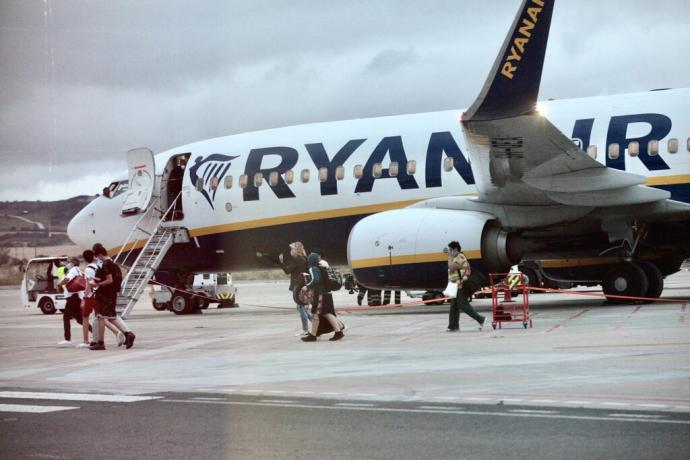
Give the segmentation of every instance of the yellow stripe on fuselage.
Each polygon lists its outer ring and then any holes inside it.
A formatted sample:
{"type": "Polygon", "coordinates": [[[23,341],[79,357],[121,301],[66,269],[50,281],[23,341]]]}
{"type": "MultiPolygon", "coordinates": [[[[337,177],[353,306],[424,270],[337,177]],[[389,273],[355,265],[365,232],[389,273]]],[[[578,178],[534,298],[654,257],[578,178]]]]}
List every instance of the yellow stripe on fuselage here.
{"type": "Polygon", "coordinates": [[[645,184],[650,186],[659,185],[671,185],[686,184],[690,184],[690,174],[688,175],[660,176],[658,177],[650,177],[646,179],[645,184]]]}
{"type": "Polygon", "coordinates": [[[590,258],[580,258],[564,259],[544,260],[540,261],[543,268],[560,268],[584,266],[599,265],[617,263],[620,259],[616,257],[594,257],[590,258]]]}
{"type": "MultiPolygon", "coordinates": [[[[352,269],[370,268],[374,267],[394,265],[404,265],[425,263],[434,262],[446,262],[448,258],[447,254],[439,251],[438,253],[427,253],[411,255],[389,256],[352,260],[352,269]]],[[[468,259],[481,259],[481,250],[469,250],[463,252],[468,259]]]]}

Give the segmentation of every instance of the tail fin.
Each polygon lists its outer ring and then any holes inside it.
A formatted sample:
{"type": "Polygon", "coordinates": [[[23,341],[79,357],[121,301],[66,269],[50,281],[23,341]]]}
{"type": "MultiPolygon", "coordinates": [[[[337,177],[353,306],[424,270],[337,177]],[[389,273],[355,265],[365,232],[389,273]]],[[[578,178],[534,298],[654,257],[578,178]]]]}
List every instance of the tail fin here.
{"type": "Polygon", "coordinates": [[[553,9],[554,0],[523,0],[522,5],[504,42],[491,71],[478,97],[463,116],[463,121],[476,120],[490,120],[517,116],[530,113],[534,110],[537,99],[553,9]]]}

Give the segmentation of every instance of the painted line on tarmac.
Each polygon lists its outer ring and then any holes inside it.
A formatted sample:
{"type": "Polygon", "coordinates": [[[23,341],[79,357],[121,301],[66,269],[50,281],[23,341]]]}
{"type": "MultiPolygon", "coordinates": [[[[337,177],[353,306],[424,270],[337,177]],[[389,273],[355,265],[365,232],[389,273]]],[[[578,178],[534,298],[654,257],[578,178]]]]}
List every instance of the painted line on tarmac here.
{"type": "Polygon", "coordinates": [[[131,402],[138,402],[163,398],[159,396],[134,396],[106,394],[88,394],[66,393],[29,392],[4,391],[0,391],[0,398],[15,399],[57,400],[72,401],[105,402],[120,402],[124,403],[131,402]]]}
{"type": "MultiPolygon", "coordinates": [[[[649,409],[663,409],[690,412],[690,406],[670,403],[666,404],[660,404],[648,403],[633,399],[613,401],[599,400],[576,400],[564,399],[503,397],[499,395],[493,397],[467,396],[425,396],[414,395],[410,396],[368,393],[351,393],[306,391],[241,389],[220,389],[204,388],[196,391],[206,391],[212,393],[231,393],[250,396],[261,396],[282,395],[296,397],[317,397],[321,396],[328,397],[338,396],[342,399],[370,399],[392,401],[418,401],[423,402],[444,401],[449,402],[462,401],[474,403],[485,403],[489,405],[507,404],[524,405],[535,405],[578,406],[594,408],[601,407],[611,407],[628,408],[632,410],[649,409]]],[[[652,398],[645,401],[664,400],[657,398],[652,398]]],[[[597,396],[589,396],[593,399],[597,396]]],[[[685,403],[685,400],[679,401],[685,403]]]]}
{"type": "Polygon", "coordinates": [[[652,419],[629,417],[570,415],[558,413],[534,413],[535,411],[528,413],[485,411],[423,409],[417,408],[396,408],[374,407],[353,407],[332,405],[306,404],[289,404],[240,401],[205,401],[178,399],[164,399],[159,402],[190,404],[204,404],[238,406],[271,407],[296,408],[309,409],[334,410],[368,411],[377,412],[442,414],[455,415],[489,416],[500,417],[535,418],[593,421],[617,421],[631,423],[646,423],[690,425],[690,420],[652,419]]]}
{"type": "Polygon", "coordinates": [[[569,322],[583,315],[590,310],[588,309],[584,309],[579,312],[569,317],[546,330],[542,333],[548,333],[553,331],[563,326],[569,322]]]}
{"type": "Polygon", "coordinates": [[[27,413],[46,413],[69,410],[79,409],[79,407],[65,406],[42,406],[28,405],[6,404],[0,404],[0,412],[27,413]]]}

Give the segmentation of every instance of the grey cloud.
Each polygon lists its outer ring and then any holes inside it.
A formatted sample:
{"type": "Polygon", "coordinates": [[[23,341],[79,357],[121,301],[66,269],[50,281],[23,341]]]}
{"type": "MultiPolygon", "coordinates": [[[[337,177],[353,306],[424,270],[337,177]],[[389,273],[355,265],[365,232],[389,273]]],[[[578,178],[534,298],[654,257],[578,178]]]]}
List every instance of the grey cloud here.
{"type": "MultiPolygon", "coordinates": [[[[259,1],[255,2],[210,0],[194,6],[187,1],[81,0],[46,1],[53,8],[49,23],[44,25],[43,0],[0,0],[0,157],[8,167],[0,175],[3,182],[19,167],[78,164],[85,158],[124,165],[124,151],[146,145],[156,152],[206,138],[293,124],[468,107],[480,89],[520,0],[481,2],[386,0],[371,2],[259,1]]],[[[652,88],[689,86],[690,64],[685,55],[690,43],[687,27],[690,4],[670,0],[648,1],[611,0],[606,2],[557,1],[540,96],[561,98],[648,90],[652,88]]]]}

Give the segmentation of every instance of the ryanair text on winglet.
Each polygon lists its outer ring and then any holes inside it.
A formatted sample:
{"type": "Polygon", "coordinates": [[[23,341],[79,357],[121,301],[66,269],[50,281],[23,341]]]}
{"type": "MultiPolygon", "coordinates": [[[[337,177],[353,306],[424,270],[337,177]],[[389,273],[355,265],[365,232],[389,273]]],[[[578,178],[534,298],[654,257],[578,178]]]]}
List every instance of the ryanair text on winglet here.
{"type": "Polygon", "coordinates": [[[544,5],[544,0],[531,0],[531,3],[539,6],[531,6],[527,8],[525,17],[522,18],[521,25],[513,38],[509,53],[507,53],[506,57],[501,69],[501,74],[509,79],[513,79],[515,71],[517,71],[519,63],[532,34],[530,30],[534,29],[544,5]]]}

